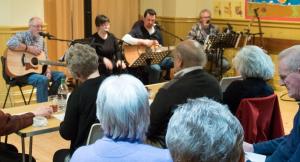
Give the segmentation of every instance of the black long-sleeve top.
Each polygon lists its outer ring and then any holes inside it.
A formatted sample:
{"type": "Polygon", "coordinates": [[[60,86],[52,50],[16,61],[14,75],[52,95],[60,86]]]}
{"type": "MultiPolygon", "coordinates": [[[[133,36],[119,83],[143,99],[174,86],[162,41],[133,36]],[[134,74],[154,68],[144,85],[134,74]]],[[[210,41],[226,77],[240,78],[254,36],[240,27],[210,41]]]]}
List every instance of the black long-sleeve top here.
{"type": "Polygon", "coordinates": [[[104,71],[105,73],[105,69],[101,69],[101,68],[105,68],[103,60],[104,57],[108,58],[113,64],[115,68],[115,62],[116,64],[117,60],[122,60],[122,54],[119,46],[118,41],[115,36],[111,33],[108,32],[108,35],[106,39],[101,38],[98,34],[99,33],[94,33],[91,38],[92,46],[93,47],[95,48],[96,52],[99,57],[99,71],[100,73],[104,71]]]}

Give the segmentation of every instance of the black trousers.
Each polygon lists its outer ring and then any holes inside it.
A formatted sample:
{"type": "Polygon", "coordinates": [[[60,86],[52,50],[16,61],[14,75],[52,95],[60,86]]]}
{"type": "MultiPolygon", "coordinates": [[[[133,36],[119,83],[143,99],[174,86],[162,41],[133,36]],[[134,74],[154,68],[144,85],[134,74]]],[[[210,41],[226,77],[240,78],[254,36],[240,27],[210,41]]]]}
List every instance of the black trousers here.
{"type": "MultiPolygon", "coordinates": [[[[16,147],[14,145],[3,143],[0,142],[0,162],[22,162],[22,154],[20,153],[18,153],[18,151],[16,147]]],[[[29,156],[27,155],[25,155],[26,161],[29,161],[29,156]]],[[[35,162],[37,161],[33,158],[32,161],[35,162]]]]}

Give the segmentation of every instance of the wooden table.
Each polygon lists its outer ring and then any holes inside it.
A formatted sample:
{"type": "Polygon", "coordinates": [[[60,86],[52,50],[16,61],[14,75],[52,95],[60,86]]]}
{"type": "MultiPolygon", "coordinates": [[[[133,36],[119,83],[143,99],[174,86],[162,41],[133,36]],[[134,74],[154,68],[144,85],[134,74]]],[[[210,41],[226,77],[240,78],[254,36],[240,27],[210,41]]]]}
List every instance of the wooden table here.
{"type": "MultiPolygon", "coordinates": [[[[48,133],[53,132],[59,130],[59,128],[61,121],[53,117],[52,116],[49,120],[48,118],[48,125],[44,127],[33,127],[32,125],[16,132],[16,134],[20,136],[21,137],[22,151],[22,161],[25,162],[25,138],[28,137],[29,137],[29,162],[33,161],[32,160],[32,146],[33,136],[48,133]]],[[[2,109],[3,112],[15,115],[28,112],[32,112],[34,110],[38,107],[48,106],[51,104],[48,102],[44,102],[46,103],[42,103],[27,105],[11,108],[2,109]]]]}

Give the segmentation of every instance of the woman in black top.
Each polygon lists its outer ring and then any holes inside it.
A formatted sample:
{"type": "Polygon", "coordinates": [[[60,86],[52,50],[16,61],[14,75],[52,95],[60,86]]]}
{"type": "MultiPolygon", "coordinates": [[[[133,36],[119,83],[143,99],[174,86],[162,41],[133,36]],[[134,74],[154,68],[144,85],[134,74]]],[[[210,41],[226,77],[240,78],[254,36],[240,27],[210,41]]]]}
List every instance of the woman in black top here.
{"type": "Polygon", "coordinates": [[[99,67],[98,67],[100,74],[107,75],[109,75],[117,71],[117,69],[124,69],[127,67],[126,66],[122,60],[122,54],[119,45],[118,41],[115,36],[111,33],[109,33],[110,26],[110,22],[109,18],[104,15],[98,15],[95,20],[95,24],[97,29],[97,32],[92,35],[92,45],[96,50],[97,53],[99,57],[99,67]]]}
{"type": "Polygon", "coordinates": [[[94,48],[93,48],[88,45],[84,45],[77,43],[68,49],[66,56],[66,61],[68,70],[70,71],[73,77],[79,80],[81,84],[75,88],[69,97],[65,113],[64,120],[61,122],[59,132],[62,138],[66,140],[70,140],[71,144],[69,149],[62,149],[55,152],[53,159],[54,162],[63,162],[70,157],[77,148],[86,144],[87,137],[92,124],[99,122],[96,117],[96,101],[98,90],[102,82],[106,78],[98,73],[98,57],[94,48]]]}

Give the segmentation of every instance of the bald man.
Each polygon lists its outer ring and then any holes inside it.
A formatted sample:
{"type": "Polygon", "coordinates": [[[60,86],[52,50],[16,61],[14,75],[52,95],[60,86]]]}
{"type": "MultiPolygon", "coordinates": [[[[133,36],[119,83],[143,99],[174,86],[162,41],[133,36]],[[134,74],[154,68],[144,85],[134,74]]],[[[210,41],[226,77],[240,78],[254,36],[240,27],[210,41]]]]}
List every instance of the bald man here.
{"type": "MultiPolygon", "coordinates": [[[[11,50],[16,51],[23,51],[37,56],[41,54],[42,50],[47,56],[47,48],[45,43],[43,39],[39,34],[42,30],[43,25],[43,21],[38,17],[32,17],[29,21],[29,27],[28,31],[18,33],[9,39],[7,43],[7,47],[11,50]]],[[[62,78],[66,78],[64,74],[60,72],[51,71],[50,68],[47,68],[44,74],[35,74],[35,73],[20,77],[16,78],[19,82],[23,82],[27,84],[31,85],[37,88],[37,102],[46,102],[48,99],[48,95],[52,95],[56,94],[62,78]],[[50,80],[52,83],[48,94],[48,84],[50,80]]]]}
{"type": "Polygon", "coordinates": [[[165,137],[169,120],[177,106],[180,104],[186,103],[187,99],[192,99],[205,96],[209,98],[213,99],[217,101],[221,101],[222,97],[221,89],[218,82],[216,78],[209,74],[204,71],[203,68],[206,63],[206,56],[201,45],[197,41],[193,40],[187,40],[182,42],[177,46],[173,52],[174,62],[175,75],[174,79],[169,82],[162,87],[158,92],[152,104],[151,103],[150,125],[147,136],[149,143],[151,144],[160,146],[164,148],[166,147],[165,142],[165,137]]]}

